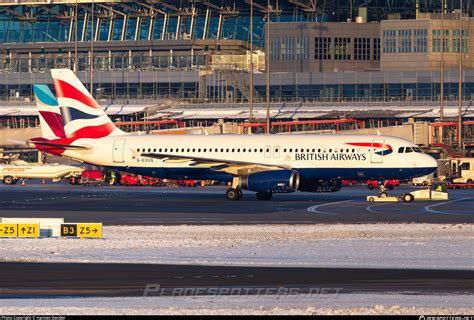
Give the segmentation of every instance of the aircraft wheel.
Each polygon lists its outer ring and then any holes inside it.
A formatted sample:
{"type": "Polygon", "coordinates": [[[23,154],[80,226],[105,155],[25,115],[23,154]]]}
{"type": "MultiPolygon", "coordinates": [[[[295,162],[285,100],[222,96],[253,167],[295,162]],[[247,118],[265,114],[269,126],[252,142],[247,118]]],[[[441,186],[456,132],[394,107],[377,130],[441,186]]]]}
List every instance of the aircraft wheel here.
{"type": "Polygon", "coordinates": [[[239,200],[239,190],[234,188],[229,188],[226,192],[226,196],[227,200],[234,201],[239,200]]]}
{"type": "Polygon", "coordinates": [[[238,191],[238,196],[237,200],[241,200],[243,196],[243,193],[241,189],[239,188],[235,189],[238,191]]]}
{"type": "Polygon", "coordinates": [[[3,183],[7,185],[11,185],[14,184],[14,178],[10,176],[6,176],[5,178],[4,176],[3,183]]]}
{"type": "Polygon", "coordinates": [[[257,199],[260,200],[270,200],[272,197],[272,193],[270,192],[257,192],[256,195],[257,199]]]}
{"type": "Polygon", "coordinates": [[[408,193],[406,194],[404,194],[403,197],[403,201],[406,202],[412,202],[414,199],[413,195],[408,193]]]}

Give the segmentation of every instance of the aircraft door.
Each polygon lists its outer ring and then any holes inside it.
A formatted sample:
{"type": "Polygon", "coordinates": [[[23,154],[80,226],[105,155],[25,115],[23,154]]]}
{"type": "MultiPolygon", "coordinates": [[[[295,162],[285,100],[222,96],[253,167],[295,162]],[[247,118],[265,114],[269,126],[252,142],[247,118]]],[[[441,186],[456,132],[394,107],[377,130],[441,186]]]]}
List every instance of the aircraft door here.
{"type": "Polygon", "coordinates": [[[384,140],[385,139],[374,139],[372,140],[371,151],[371,162],[374,163],[383,163],[383,155],[385,147],[384,140]]]}
{"type": "Polygon", "coordinates": [[[126,140],[127,139],[115,139],[113,147],[113,162],[116,163],[123,163],[124,161],[124,147],[126,140]]]}

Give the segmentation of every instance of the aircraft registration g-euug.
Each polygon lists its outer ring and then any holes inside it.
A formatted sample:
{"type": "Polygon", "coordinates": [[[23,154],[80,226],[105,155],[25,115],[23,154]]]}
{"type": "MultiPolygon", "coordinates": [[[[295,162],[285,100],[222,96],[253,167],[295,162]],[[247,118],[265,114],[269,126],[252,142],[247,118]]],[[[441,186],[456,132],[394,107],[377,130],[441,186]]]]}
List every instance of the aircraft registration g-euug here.
{"type": "Polygon", "coordinates": [[[242,189],[254,191],[259,200],[270,200],[273,193],[285,193],[297,191],[312,192],[327,192],[340,190],[343,179],[407,179],[429,174],[437,168],[436,160],[424,153],[413,143],[400,138],[378,135],[162,135],[129,134],[118,129],[112,122],[72,71],[68,69],[53,69],[52,74],[56,96],[44,85],[35,85],[34,90],[42,128],[43,137],[30,140],[36,147],[47,152],[68,157],[92,164],[122,171],[156,177],[176,179],[217,180],[233,183],[226,193],[227,200],[238,200],[242,198],[242,189]]]}

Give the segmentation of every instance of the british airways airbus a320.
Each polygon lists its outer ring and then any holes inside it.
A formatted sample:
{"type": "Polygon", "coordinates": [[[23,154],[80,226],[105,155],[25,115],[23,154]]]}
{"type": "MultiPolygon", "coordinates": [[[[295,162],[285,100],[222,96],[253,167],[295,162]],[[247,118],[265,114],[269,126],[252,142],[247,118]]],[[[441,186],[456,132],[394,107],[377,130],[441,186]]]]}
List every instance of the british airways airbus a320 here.
{"type": "Polygon", "coordinates": [[[187,135],[142,135],[125,133],[114,125],[73,72],[68,69],[54,69],[52,73],[56,95],[55,97],[46,85],[35,85],[34,89],[42,128],[42,137],[30,140],[39,149],[92,164],[148,176],[176,179],[218,180],[233,183],[226,193],[227,200],[238,200],[242,198],[242,189],[254,191],[260,200],[270,200],[273,193],[285,193],[298,191],[313,192],[339,191],[342,179],[406,179],[425,175],[434,171],[437,166],[436,160],[424,153],[411,142],[395,137],[375,135],[187,135]]]}

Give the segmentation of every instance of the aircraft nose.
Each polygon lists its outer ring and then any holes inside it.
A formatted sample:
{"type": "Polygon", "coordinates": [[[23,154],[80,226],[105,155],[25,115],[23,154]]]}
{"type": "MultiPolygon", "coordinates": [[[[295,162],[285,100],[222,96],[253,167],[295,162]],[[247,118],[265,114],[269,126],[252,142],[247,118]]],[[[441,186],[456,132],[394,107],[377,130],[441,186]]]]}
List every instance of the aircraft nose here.
{"type": "Polygon", "coordinates": [[[432,157],[428,155],[425,155],[425,158],[427,159],[424,160],[425,164],[425,166],[433,170],[432,171],[432,172],[436,170],[438,166],[437,160],[432,157]]]}

